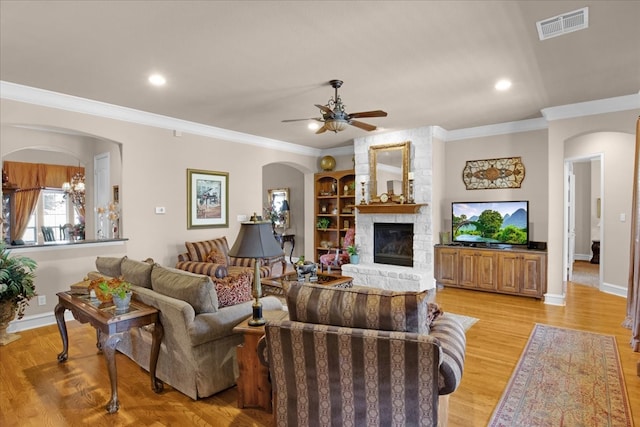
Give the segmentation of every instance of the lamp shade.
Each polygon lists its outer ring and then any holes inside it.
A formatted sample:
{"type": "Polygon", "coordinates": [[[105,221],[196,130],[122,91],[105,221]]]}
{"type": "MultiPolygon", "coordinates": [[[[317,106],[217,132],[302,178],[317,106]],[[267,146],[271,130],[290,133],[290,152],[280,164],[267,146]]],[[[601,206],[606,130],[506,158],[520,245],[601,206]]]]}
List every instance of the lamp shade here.
{"type": "Polygon", "coordinates": [[[268,258],[278,256],[284,253],[278,242],[274,238],[272,226],[270,222],[243,222],[237,238],[234,244],[228,253],[230,256],[248,258],[268,258]]]}
{"type": "Polygon", "coordinates": [[[283,212],[286,211],[290,211],[290,207],[288,202],[285,198],[282,203],[281,209],[283,212]]]}

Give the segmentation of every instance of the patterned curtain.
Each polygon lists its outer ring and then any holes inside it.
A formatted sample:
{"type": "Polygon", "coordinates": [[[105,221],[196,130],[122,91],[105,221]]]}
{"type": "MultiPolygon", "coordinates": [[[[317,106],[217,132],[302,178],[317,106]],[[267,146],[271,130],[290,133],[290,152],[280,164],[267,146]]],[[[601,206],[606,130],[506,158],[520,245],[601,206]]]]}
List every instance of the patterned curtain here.
{"type": "MultiPolygon", "coordinates": [[[[16,226],[12,233],[11,239],[14,240],[22,236],[27,226],[29,219],[33,212],[37,203],[41,189],[46,187],[51,188],[62,188],[62,183],[70,181],[72,176],[77,172],[84,174],[86,170],[82,167],[6,161],[3,164],[3,168],[7,174],[10,183],[16,184],[18,187],[15,197],[16,213],[15,211],[16,226]]],[[[84,217],[84,206],[81,210],[76,207],[78,213],[84,217]]]]}
{"type": "Polygon", "coordinates": [[[15,229],[11,231],[11,241],[18,239],[23,235],[30,217],[37,203],[43,181],[41,173],[42,169],[36,164],[5,161],[3,167],[7,174],[10,182],[18,186],[15,196],[15,229]]]}
{"type": "Polygon", "coordinates": [[[627,309],[627,317],[623,325],[632,330],[631,345],[634,352],[640,352],[640,176],[639,172],[640,164],[640,116],[637,121],[634,178],[634,184],[632,208],[632,235],[630,253],[630,266],[628,286],[627,309]]]}

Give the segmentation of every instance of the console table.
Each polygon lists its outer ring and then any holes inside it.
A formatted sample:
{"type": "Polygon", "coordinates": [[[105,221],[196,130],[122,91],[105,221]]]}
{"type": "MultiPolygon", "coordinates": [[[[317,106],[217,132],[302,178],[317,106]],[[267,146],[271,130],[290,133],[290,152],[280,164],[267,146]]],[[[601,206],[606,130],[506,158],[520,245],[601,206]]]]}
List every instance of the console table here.
{"type": "Polygon", "coordinates": [[[290,257],[290,262],[293,263],[292,259],[292,255],[295,247],[295,235],[293,234],[274,234],[275,239],[280,243],[282,249],[284,250],[284,246],[285,242],[290,242],[291,244],[290,257]]]}
{"type": "Polygon", "coordinates": [[[90,323],[97,331],[98,340],[97,347],[104,353],[107,363],[111,388],[111,398],[105,409],[110,413],[118,412],[119,406],[117,387],[117,376],[115,354],[115,349],[123,334],[128,332],[130,328],[154,324],[153,330],[149,369],[152,390],[157,393],[162,392],[163,384],[155,375],[161,340],[164,332],[160,322],[158,310],[132,299],[129,311],[121,314],[115,312],[115,306],[111,303],[103,303],[99,300],[85,295],[74,295],[70,292],[59,292],[58,297],[58,303],[55,308],[55,315],[63,345],[63,350],[57,357],[59,363],[65,362],[68,357],[68,337],[64,314],[67,309],[71,311],[75,319],[82,323],[90,323]]]}

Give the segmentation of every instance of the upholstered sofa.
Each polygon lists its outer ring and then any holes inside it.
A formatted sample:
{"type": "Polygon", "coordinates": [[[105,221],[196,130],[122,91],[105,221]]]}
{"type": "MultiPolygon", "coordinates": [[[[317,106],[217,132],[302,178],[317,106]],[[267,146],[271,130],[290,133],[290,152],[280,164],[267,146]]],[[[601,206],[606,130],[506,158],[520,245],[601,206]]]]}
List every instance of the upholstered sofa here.
{"type": "MultiPolygon", "coordinates": [[[[194,399],[210,396],[235,384],[238,373],[236,354],[236,347],[243,342],[242,336],[232,332],[233,327],[252,314],[252,300],[226,306],[221,303],[210,277],[161,266],[149,260],[142,262],[123,257],[98,257],[96,261],[97,270],[88,274],[89,279],[119,277],[133,284],[134,298],[159,310],[164,331],[156,371],[157,377],[167,384],[194,399]]],[[[116,348],[148,371],[151,341],[150,327],[132,328],[122,339],[116,348]]],[[[275,297],[261,298],[264,310],[277,310],[282,308],[281,302],[275,297]]]]}
{"type": "Polygon", "coordinates": [[[291,282],[284,285],[290,319],[268,322],[260,354],[269,368],[274,394],[274,414],[277,426],[307,425],[314,426],[445,426],[447,419],[448,395],[457,389],[462,376],[466,343],[464,330],[456,320],[441,315],[438,306],[428,302],[427,293],[397,292],[358,287],[347,289],[332,288],[291,282]]]}
{"type": "MultiPolygon", "coordinates": [[[[239,281],[248,281],[250,287],[252,283],[256,259],[235,257],[229,255],[229,247],[226,236],[214,239],[195,242],[184,242],[187,252],[179,254],[176,268],[198,274],[208,275],[217,286],[232,286],[239,281]]],[[[282,263],[282,272],[286,267],[286,260],[283,252],[282,256],[259,260],[261,277],[268,277],[273,275],[273,266],[282,263]]]]}

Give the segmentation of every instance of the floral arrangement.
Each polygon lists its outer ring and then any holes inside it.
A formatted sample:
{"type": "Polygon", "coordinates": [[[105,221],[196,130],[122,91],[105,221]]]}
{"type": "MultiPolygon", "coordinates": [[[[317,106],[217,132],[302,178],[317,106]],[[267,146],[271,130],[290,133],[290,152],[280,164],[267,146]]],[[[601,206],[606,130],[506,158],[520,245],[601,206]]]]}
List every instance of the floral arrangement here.
{"type": "Polygon", "coordinates": [[[115,294],[116,295],[123,300],[127,293],[131,291],[131,284],[121,278],[113,278],[109,280],[102,278],[92,280],[89,286],[89,290],[95,291],[97,297],[100,301],[107,302],[111,300],[115,294]]]}
{"type": "Polygon", "coordinates": [[[20,319],[24,316],[24,311],[30,299],[36,296],[34,282],[35,276],[34,272],[37,266],[36,262],[30,258],[19,256],[8,257],[10,252],[5,246],[4,241],[0,245],[0,302],[13,302],[17,308],[17,318],[20,319]]]}
{"type": "Polygon", "coordinates": [[[264,209],[265,217],[273,224],[280,223],[284,221],[285,217],[284,213],[280,210],[275,209],[272,205],[268,205],[264,207],[264,209]]]}

